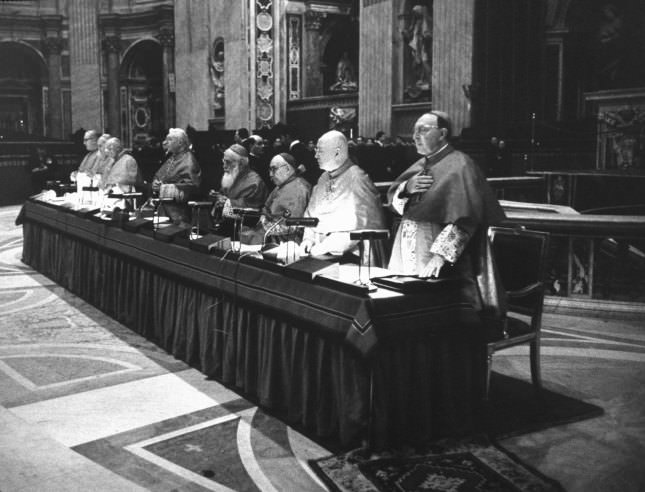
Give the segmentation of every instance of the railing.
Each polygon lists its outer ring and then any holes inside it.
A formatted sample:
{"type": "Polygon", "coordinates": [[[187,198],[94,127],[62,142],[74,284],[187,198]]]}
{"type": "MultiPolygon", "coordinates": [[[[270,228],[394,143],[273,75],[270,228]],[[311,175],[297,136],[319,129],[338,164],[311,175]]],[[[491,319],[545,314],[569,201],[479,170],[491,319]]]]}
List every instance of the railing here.
{"type": "Polygon", "coordinates": [[[624,315],[637,313],[641,315],[645,314],[645,215],[618,215],[580,214],[567,207],[560,207],[543,204],[523,204],[501,201],[507,213],[507,223],[511,226],[523,226],[529,229],[551,232],[551,240],[547,269],[547,305],[565,307],[569,309],[602,310],[624,315]]]}

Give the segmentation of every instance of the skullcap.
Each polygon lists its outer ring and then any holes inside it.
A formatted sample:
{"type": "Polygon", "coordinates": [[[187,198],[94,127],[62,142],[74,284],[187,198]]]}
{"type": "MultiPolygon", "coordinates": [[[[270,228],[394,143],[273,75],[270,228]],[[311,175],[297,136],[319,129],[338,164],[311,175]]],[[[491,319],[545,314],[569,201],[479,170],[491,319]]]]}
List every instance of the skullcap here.
{"type": "Polygon", "coordinates": [[[238,144],[232,144],[228,149],[244,158],[248,158],[248,153],[247,151],[242,145],[238,144]]]}

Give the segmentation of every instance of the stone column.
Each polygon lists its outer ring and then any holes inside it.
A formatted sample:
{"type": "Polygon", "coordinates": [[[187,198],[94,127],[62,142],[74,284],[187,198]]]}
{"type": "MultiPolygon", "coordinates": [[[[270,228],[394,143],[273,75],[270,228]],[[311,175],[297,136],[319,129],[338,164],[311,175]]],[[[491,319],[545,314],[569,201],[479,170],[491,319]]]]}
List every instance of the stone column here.
{"type": "Polygon", "coordinates": [[[81,1],[67,2],[69,30],[69,39],[71,78],[72,119],[72,130],[85,129],[99,129],[103,127],[103,115],[102,98],[100,82],[99,56],[100,52],[97,11],[99,2],[81,1]]]}
{"type": "Polygon", "coordinates": [[[459,135],[463,128],[471,125],[471,111],[470,100],[473,81],[474,18],[475,8],[475,0],[434,0],[433,29],[433,44],[432,109],[448,111],[452,119],[454,135],[459,135]],[[459,25],[459,30],[453,27],[459,25]]]}
{"type": "Polygon", "coordinates": [[[119,79],[119,56],[121,49],[121,39],[117,36],[104,37],[102,44],[104,49],[107,53],[107,62],[108,96],[108,129],[111,135],[120,136],[120,102],[119,79]]]}
{"type": "Polygon", "coordinates": [[[323,76],[321,68],[321,55],[319,50],[320,42],[320,28],[325,17],[324,13],[312,11],[305,11],[304,51],[303,56],[304,68],[303,93],[304,97],[323,96],[323,76]]]}
{"type": "Polygon", "coordinates": [[[48,84],[49,128],[49,136],[57,138],[63,138],[62,131],[62,102],[61,79],[61,53],[63,45],[63,40],[59,37],[49,37],[43,40],[44,50],[47,54],[48,70],[48,84]]]}
{"type": "Polygon", "coordinates": [[[172,29],[165,28],[160,30],[158,38],[162,47],[162,94],[164,117],[164,128],[169,128],[175,126],[174,97],[175,88],[174,85],[174,78],[175,74],[174,67],[174,47],[175,43],[174,32],[172,29]]]}

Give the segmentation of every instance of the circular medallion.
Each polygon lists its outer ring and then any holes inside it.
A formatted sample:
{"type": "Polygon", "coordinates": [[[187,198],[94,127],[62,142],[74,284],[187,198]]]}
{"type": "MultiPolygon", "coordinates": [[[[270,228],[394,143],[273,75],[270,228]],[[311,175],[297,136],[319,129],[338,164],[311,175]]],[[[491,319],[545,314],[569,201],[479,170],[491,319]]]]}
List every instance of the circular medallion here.
{"type": "Polygon", "coordinates": [[[148,124],[150,120],[150,115],[147,109],[148,108],[140,107],[136,109],[134,116],[134,120],[137,127],[141,128],[145,128],[148,124]]]}
{"type": "Polygon", "coordinates": [[[272,16],[266,12],[262,12],[256,15],[256,25],[259,30],[265,32],[271,29],[273,25],[273,21],[272,16]]]}
{"type": "Polygon", "coordinates": [[[271,119],[273,114],[273,110],[271,105],[265,102],[262,102],[258,104],[257,108],[257,112],[258,116],[261,120],[266,121],[271,119]]]}

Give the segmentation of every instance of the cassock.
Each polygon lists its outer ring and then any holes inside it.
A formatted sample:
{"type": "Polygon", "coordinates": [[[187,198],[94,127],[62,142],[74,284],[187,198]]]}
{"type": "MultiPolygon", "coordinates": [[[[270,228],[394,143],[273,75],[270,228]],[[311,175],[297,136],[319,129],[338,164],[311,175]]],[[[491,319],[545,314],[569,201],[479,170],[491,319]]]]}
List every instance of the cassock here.
{"type": "Polygon", "coordinates": [[[467,294],[477,309],[497,317],[505,311],[505,301],[497,277],[487,237],[488,226],[498,224],[505,218],[505,214],[481,171],[468,156],[447,145],[433,154],[417,161],[395,180],[388,191],[388,200],[395,212],[402,214],[401,223],[397,231],[388,268],[403,274],[419,274],[428,262],[432,254],[439,254],[447,260],[440,273],[440,277],[455,276],[467,279],[467,294]],[[411,177],[421,173],[433,176],[434,182],[426,192],[403,196],[406,183],[411,177]]]}
{"type": "Polygon", "coordinates": [[[269,195],[262,210],[263,218],[252,233],[247,241],[251,243],[260,244],[263,242],[265,233],[269,232],[271,236],[278,239],[278,241],[293,240],[296,231],[292,231],[289,227],[277,222],[286,216],[293,217],[302,217],[308,204],[311,191],[311,185],[301,176],[294,175],[284,183],[274,188],[269,195]]]}
{"type": "Polygon", "coordinates": [[[231,208],[252,208],[260,210],[263,206],[267,197],[267,189],[266,185],[260,176],[250,168],[246,170],[241,170],[232,186],[228,188],[222,188],[221,192],[229,199],[231,208]]]}
{"type": "Polygon", "coordinates": [[[170,219],[176,224],[190,222],[190,212],[186,204],[186,202],[194,198],[199,192],[201,181],[201,169],[194,156],[191,152],[187,151],[174,155],[171,154],[165,161],[153,177],[152,188],[154,192],[159,192],[162,197],[174,198],[175,203],[165,203],[163,206],[170,219]],[[162,191],[162,185],[175,185],[172,187],[165,187],[163,194],[162,191]],[[166,195],[166,189],[172,190],[171,196],[166,195]]]}
{"type": "Polygon", "coordinates": [[[122,191],[130,191],[132,187],[142,182],[141,174],[136,160],[130,155],[126,153],[121,153],[116,159],[114,163],[111,167],[106,177],[102,180],[107,188],[118,185],[122,191]]]}
{"type": "Polygon", "coordinates": [[[99,157],[99,151],[95,150],[87,153],[83,159],[77,171],[84,173],[90,177],[94,176],[94,170],[97,158],[99,157]]]}
{"type": "MultiPolygon", "coordinates": [[[[314,228],[305,228],[303,241],[309,240],[316,244],[321,244],[326,252],[338,256],[349,254],[358,257],[358,241],[350,239],[349,231],[360,229],[385,229],[385,222],[383,208],[378,190],[365,172],[349,159],[342,165],[332,172],[323,172],[313,189],[309,203],[304,215],[318,218],[320,223],[314,228]]],[[[380,266],[383,260],[383,248],[380,242],[376,241],[371,246],[372,252],[369,258],[374,265],[380,266]]],[[[364,262],[368,259],[369,248],[365,248],[364,262]]]]}

